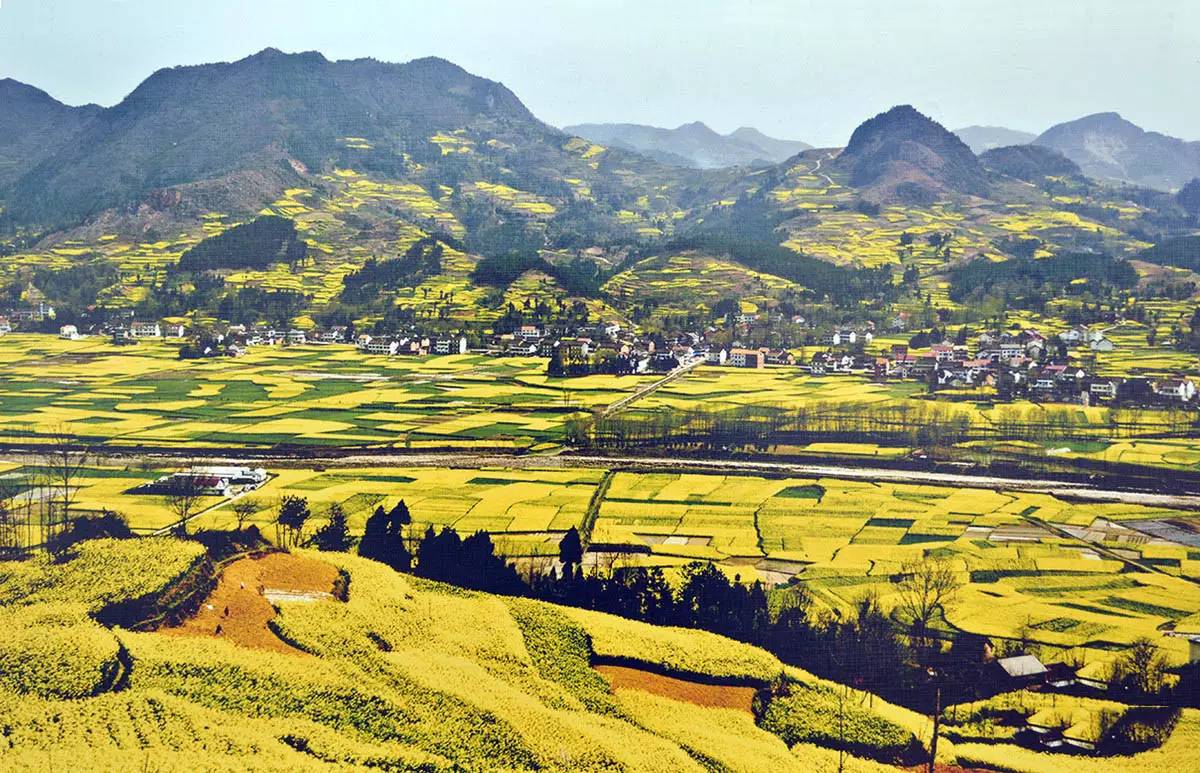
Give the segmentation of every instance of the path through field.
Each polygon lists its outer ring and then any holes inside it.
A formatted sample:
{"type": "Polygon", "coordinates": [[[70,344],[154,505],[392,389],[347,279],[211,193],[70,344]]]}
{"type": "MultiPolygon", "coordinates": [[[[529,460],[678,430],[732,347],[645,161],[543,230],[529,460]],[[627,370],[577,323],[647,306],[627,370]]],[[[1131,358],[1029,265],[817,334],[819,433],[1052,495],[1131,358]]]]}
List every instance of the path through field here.
{"type": "Polygon", "coordinates": [[[625,409],[634,402],[650,394],[705,362],[705,357],[694,357],[694,358],[667,373],[664,377],[640,388],[635,392],[620,399],[610,405],[602,411],[601,415],[607,417],[615,414],[625,409]]]}
{"type": "Polygon", "coordinates": [[[164,634],[218,637],[246,647],[296,654],[301,652],[278,638],[267,624],[276,616],[273,601],[333,601],[332,590],[338,572],[333,566],[321,561],[284,553],[271,553],[257,558],[249,557],[236,560],[224,569],[216,587],[194,615],[179,626],[161,629],[164,634]]]}

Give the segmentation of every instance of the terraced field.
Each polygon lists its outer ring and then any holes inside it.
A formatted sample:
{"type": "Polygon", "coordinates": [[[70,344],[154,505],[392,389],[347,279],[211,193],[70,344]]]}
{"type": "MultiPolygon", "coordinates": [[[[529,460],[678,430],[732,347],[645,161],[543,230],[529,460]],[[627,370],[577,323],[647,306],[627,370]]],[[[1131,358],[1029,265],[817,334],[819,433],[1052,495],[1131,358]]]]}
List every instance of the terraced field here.
{"type": "MultiPolygon", "coordinates": [[[[1098,664],[1138,636],[1157,636],[1160,628],[1200,611],[1200,550],[1159,540],[1130,527],[1131,523],[1186,514],[1138,505],[1072,503],[1049,495],[964,488],[868,483],[829,479],[769,479],[740,476],[617,473],[606,494],[592,535],[594,550],[629,551],[618,559],[621,563],[673,567],[698,559],[714,561],[729,574],[774,583],[803,582],[822,605],[847,610],[868,591],[890,604],[893,577],[904,562],[929,554],[951,558],[967,584],[945,625],[999,638],[1012,638],[1029,628],[1038,641],[1057,648],[1083,648],[1098,664]],[[1046,531],[1028,517],[1054,524],[1074,537],[1046,531]]],[[[1163,641],[1179,659],[1185,654],[1181,643],[1163,641]]]]}

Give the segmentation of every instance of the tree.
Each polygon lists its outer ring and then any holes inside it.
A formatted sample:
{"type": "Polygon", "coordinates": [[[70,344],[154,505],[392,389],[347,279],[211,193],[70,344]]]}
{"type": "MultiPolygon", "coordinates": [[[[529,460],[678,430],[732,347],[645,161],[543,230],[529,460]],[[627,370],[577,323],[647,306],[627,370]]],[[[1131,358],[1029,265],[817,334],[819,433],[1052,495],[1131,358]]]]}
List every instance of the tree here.
{"type": "Polygon", "coordinates": [[[23,549],[20,531],[16,499],[20,489],[15,481],[0,478],[0,560],[19,557],[23,549]]]}
{"type": "Polygon", "coordinates": [[[284,497],[281,501],[276,519],[277,537],[282,547],[293,547],[299,544],[305,524],[311,515],[306,498],[290,495],[284,497]]]}
{"type": "Polygon", "coordinates": [[[313,545],[318,549],[324,551],[342,552],[348,550],[352,541],[349,531],[347,515],[339,503],[331,503],[328,509],[328,522],[314,533],[312,540],[313,545]]]}
{"type": "Polygon", "coordinates": [[[1127,650],[1113,663],[1110,684],[1128,690],[1134,691],[1144,696],[1153,696],[1161,692],[1165,683],[1167,660],[1157,645],[1147,637],[1140,637],[1132,642],[1127,650]]]}
{"type": "Polygon", "coordinates": [[[358,551],[361,556],[384,563],[397,571],[408,571],[411,566],[412,557],[405,544],[403,536],[403,524],[401,520],[405,517],[411,522],[407,507],[402,502],[389,512],[380,505],[367,520],[358,551]]]}
{"type": "Polygon", "coordinates": [[[68,522],[61,531],[55,534],[47,544],[48,551],[56,556],[60,556],[75,544],[86,540],[107,538],[116,539],[130,539],[134,536],[125,519],[121,514],[105,510],[102,514],[77,517],[68,522]]]}
{"type": "Polygon", "coordinates": [[[260,503],[256,500],[251,498],[243,498],[234,502],[232,506],[236,521],[236,527],[238,531],[242,531],[253,515],[257,513],[261,507],[260,503]]]}
{"type": "Polygon", "coordinates": [[[192,516],[197,505],[205,492],[204,479],[189,468],[182,471],[177,472],[166,481],[164,488],[164,496],[168,507],[176,517],[175,529],[181,534],[187,534],[187,524],[192,516]]]}
{"type": "Polygon", "coordinates": [[[91,458],[90,448],[77,445],[75,435],[64,425],[60,425],[51,435],[42,459],[50,484],[57,489],[57,514],[52,507],[48,519],[43,522],[43,543],[47,543],[60,526],[69,519],[71,507],[78,497],[78,481],[91,458]]]}
{"type": "Polygon", "coordinates": [[[896,609],[911,621],[913,628],[913,639],[919,649],[926,649],[930,643],[930,625],[939,611],[945,612],[954,600],[961,585],[958,574],[949,560],[925,556],[920,559],[905,562],[900,570],[902,576],[897,588],[899,598],[896,609]]]}
{"type": "Polygon", "coordinates": [[[559,543],[559,558],[563,565],[563,576],[566,577],[574,574],[574,568],[581,565],[583,552],[581,540],[579,533],[575,526],[571,526],[559,543]]]}

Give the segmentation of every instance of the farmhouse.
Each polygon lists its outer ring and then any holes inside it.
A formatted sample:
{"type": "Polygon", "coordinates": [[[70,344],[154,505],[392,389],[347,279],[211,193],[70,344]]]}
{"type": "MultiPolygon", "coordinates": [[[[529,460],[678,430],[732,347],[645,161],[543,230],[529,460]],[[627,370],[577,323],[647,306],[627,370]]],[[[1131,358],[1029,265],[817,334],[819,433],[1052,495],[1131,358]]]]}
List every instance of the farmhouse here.
{"type": "Polygon", "coordinates": [[[1017,690],[1043,682],[1049,672],[1047,668],[1033,655],[1022,655],[1005,658],[1000,658],[994,661],[993,672],[993,678],[997,685],[1006,691],[1017,690]]]}
{"type": "Polygon", "coordinates": [[[399,346],[399,342],[388,338],[372,338],[368,337],[368,340],[359,346],[363,351],[370,354],[393,355],[397,353],[399,346]]]}
{"type": "Polygon", "coordinates": [[[128,329],[129,335],[135,338],[156,337],[162,337],[162,331],[161,326],[158,322],[134,320],[130,322],[128,329]]]}
{"type": "Polygon", "coordinates": [[[1173,402],[1186,402],[1192,400],[1196,394],[1195,384],[1189,379],[1166,379],[1152,382],[1151,388],[1155,396],[1173,402]]]}
{"type": "Polygon", "coordinates": [[[730,351],[728,357],[728,364],[734,367],[747,368],[762,368],[765,363],[765,356],[760,350],[752,349],[735,348],[730,351]]]}
{"type": "Polygon", "coordinates": [[[78,340],[81,336],[76,325],[68,324],[60,327],[59,337],[66,340],[78,340]]]}

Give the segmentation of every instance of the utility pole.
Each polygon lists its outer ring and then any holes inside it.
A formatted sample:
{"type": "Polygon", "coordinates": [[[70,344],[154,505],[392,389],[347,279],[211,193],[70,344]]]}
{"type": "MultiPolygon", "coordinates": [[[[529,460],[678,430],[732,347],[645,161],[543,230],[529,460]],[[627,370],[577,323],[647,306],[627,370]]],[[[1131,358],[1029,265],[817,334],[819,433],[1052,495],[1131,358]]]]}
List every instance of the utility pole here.
{"type": "Polygon", "coordinates": [[[938,672],[932,668],[928,668],[927,672],[934,682],[935,690],[935,700],[933,718],[933,731],[931,739],[930,752],[930,757],[928,765],[928,773],[934,773],[935,769],[937,745],[940,726],[941,696],[941,689],[938,672]]]}

